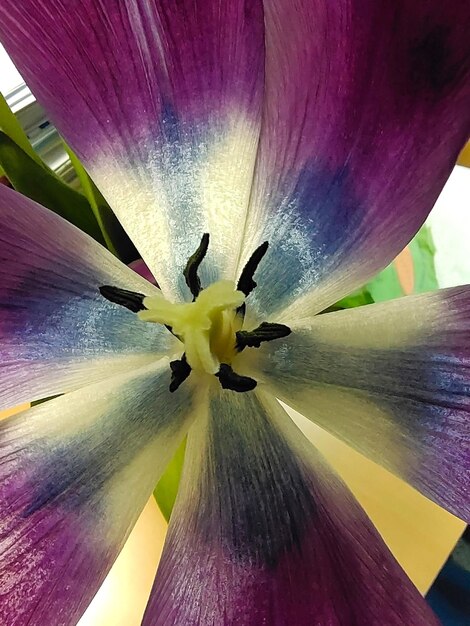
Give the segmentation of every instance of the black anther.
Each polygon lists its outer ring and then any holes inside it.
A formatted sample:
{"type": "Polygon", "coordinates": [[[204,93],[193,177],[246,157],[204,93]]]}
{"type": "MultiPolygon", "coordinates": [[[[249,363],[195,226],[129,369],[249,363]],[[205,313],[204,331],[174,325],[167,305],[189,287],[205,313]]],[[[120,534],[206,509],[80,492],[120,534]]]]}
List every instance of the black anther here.
{"type": "Polygon", "coordinates": [[[237,290],[242,291],[246,297],[257,286],[257,284],[253,279],[254,274],[260,262],[268,249],[269,243],[266,241],[255,250],[248,261],[243,270],[238,281],[237,290]]]}
{"type": "Polygon", "coordinates": [[[180,385],[187,379],[191,372],[191,368],[186,359],[186,355],[183,354],[182,358],[178,360],[170,361],[171,377],[170,385],[169,389],[172,393],[177,390],[180,385]]]}
{"type": "Polygon", "coordinates": [[[276,323],[263,322],[258,327],[251,331],[236,331],[236,349],[240,352],[246,347],[252,347],[259,348],[262,342],[266,342],[278,339],[287,336],[291,333],[291,329],[287,326],[282,324],[276,323]]]}
{"type": "Polygon", "coordinates": [[[190,256],[183,272],[187,286],[188,286],[193,296],[193,302],[197,297],[201,290],[201,283],[198,274],[198,269],[207,252],[209,243],[209,233],[204,233],[198,248],[193,255],[190,256]]]}
{"type": "Polygon", "coordinates": [[[222,363],[220,366],[219,371],[214,375],[218,378],[222,388],[232,390],[238,392],[245,392],[253,390],[257,385],[257,381],[249,377],[240,375],[233,371],[232,367],[230,365],[222,363]]]}
{"type": "Polygon", "coordinates": [[[135,313],[147,309],[143,304],[143,301],[146,296],[143,294],[122,289],[114,286],[105,285],[98,288],[102,296],[111,302],[125,307],[135,313]]]}

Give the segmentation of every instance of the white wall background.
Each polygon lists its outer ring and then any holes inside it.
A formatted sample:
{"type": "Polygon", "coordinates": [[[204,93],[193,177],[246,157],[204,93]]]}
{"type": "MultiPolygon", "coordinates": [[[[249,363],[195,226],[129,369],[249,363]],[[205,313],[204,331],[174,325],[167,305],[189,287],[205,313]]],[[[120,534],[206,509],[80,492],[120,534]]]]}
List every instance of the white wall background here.
{"type": "Polygon", "coordinates": [[[436,253],[435,260],[437,276],[440,286],[448,287],[466,283],[470,283],[470,168],[456,166],[441,194],[428,219],[428,224],[431,229],[436,247],[436,253]]]}
{"type": "Polygon", "coordinates": [[[11,61],[3,47],[0,44],[0,92],[5,95],[24,82],[21,76],[11,61]]]}

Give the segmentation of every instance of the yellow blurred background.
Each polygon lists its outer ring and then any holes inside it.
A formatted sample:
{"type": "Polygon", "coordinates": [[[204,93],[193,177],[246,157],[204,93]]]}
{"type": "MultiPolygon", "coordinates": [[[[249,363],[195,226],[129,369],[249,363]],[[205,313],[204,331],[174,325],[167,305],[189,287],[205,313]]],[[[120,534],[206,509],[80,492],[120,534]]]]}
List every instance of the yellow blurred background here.
{"type": "Polygon", "coordinates": [[[469,141],[461,152],[457,162],[458,164],[463,166],[470,167],[470,141],[469,141]]]}

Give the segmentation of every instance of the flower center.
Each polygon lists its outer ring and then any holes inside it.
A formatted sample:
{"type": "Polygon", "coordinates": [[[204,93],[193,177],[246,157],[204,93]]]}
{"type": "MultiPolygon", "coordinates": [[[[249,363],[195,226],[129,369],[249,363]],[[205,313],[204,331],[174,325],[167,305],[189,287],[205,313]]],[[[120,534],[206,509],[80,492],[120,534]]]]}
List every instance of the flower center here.
{"type": "Polygon", "coordinates": [[[145,309],[137,313],[141,320],[165,325],[171,327],[171,332],[184,344],[186,360],[192,370],[215,375],[219,371],[221,362],[230,364],[236,353],[236,332],[242,328],[243,318],[235,312],[244,303],[245,295],[230,281],[221,280],[210,285],[199,293],[192,303],[171,303],[161,296],[146,297],[143,301],[145,309]]]}
{"type": "Polygon", "coordinates": [[[241,274],[237,284],[227,280],[220,280],[202,289],[197,270],[208,249],[210,235],[204,234],[197,250],[189,259],[183,273],[187,284],[193,296],[193,301],[185,303],[171,303],[161,295],[148,296],[107,285],[100,287],[100,292],[107,300],[132,310],[143,321],[165,325],[184,345],[184,351],[181,358],[170,362],[171,374],[170,391],[176,391],[192,371],[216,376],[224,389],[241,392],[253,390],[257,384],[254,379],[237,374],[231,367],[234,356],[246,348],[259,348],[261,343],[289,335],[291,331],[286,325],[264,322],[252,330],[242,330],[245,313],[245,299],[256,286],[253,276],[268,247],[268,242],[264,243],[255,250],[241,274]]]}

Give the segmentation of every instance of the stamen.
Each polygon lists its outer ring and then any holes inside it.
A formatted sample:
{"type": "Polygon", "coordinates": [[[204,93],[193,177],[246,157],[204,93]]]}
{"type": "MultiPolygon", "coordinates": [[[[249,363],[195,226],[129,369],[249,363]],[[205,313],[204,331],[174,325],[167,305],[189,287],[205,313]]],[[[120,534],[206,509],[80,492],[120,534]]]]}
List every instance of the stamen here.
{"type": "Polygon", "coordinates": [[[244,300],[257,285],[254,275],[268,248],[268,241],[261,244],[250,257],[241,274],[237,286],[229,280],[220,280],[202,289],[198,273],[198,269],[208,250],[209,234],[204,233],[198,248],[189,259],[183,272],[186,283],[193,296],[193,303],[172,303],[161,294],[150,296],[108,285],[99,288],[101,295],[112,303],[125,307],[135,313],[140,320],[165,325],[168,330],[184,344],[184,352],[181,358],[170,362],[171,376],[169,390],[174,393],[193,371],[195,375],[210,374],[217,377],[222,388],[238,392],[247,392],[256,388],[258,382],[253,378],[236,373],[230,364],[237,353],[247,348],[259,348],[262,343],[285,337],[291,333],[291,329],[283,324],[264,322],[252,331],[241,330],[245,308],[244,300]]]}
{"type": "Polygon", "coordinates": [[[186,359],[186,355],[184,353],[180,360],[175,360],[170,362],[171,376],[171,380],[169,390],[172,393],[177,390],[182,383],[188,378],[191,372],[191,368],[186,359]]]}
{"type": "Polygon", "coordinates": [[[219,381],[223,389],[227,389],[239,392],[245,392],[253,390],[257,385],[257,381],[249,377],[240,375],[233,371],[232,367],[229,364],[221,363],[219,371],[214,375],[219,378],[219,381]]]}
{"type": "Polygon", "coordinates": [[[146,296],[143,294],[122,289],[114,286],[105,285],[98,288],[101,294],[101,295],[109,301],[116,304],[123,306],[135,313],[145,310],[147,308],[143,305],[143,301],[146,296]]]}
{"type": "Polygon", "coordinates": [[[269,243],[266,241],[255,250],[248,261],[243,270],[238,281],[237,290],[242,291],[246,297],[257,286],[257,284],[253,279],[254,274],[260,262],[268,249],[269,243]]]}
{"type": "Polygon", "coordinates": [[[255,329],[251,331],[240,331],[236,332],[236,349],[240,352],[246,347],[252,347],[259,348],[262,342],[266,342],[278,339],[287,336],[291,333],[291,329],[287,326],[282,324],[276,323],[263,322],[255,329]]]}
{"type": "Polygon", "coordinates": [[[198,248],[195,252],[188,260],[185,268],[183,272],[187,286],[188,286],[193,296],[193,302],[197,297],[201,290],[201,283],[198,274],[198,269],[207,252],[209,243],[209,233],[204,233],[198,248]]]}

